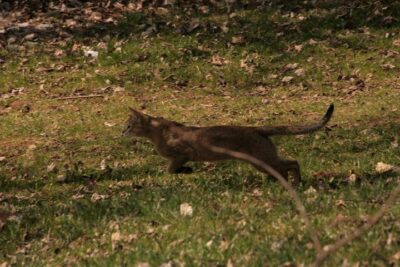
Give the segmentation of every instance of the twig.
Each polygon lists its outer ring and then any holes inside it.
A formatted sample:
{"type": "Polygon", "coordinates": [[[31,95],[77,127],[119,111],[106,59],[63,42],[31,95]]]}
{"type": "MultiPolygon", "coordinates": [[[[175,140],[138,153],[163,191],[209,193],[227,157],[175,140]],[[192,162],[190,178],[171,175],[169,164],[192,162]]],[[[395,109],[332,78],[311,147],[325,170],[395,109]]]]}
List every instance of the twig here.
{"type": "Polygon", "coordinates": [[[317,256],[313,266],[317,267],[322,265],[325,260],[332,254],[345,245],[360,237],[364,233],[374,226],[389,209],[395,204],[397,197],[400,192],[400,183],[391,192],[389,197],[386,201],[376,213],[369,217],[366,223],[352,232],[352,234],[337,241],[333,244],[325,246],[322,252],[317,254],[317,256]]]}
{"type": "Polygon", "coordinates": [[[247,154],[230,150],[224,148],[213,146],[209,146],[209,149],[216,153],[219,153],[231,156],[231,157],[249,162],[258,166],[276,178],[283,186],[286,189],[293,200],[301,216],[304,221],[308,231],[314,244],[314,246],[317,252],[317,255],[323,252],[322,247],[320,241],[316,232],[313,228],[306,212],[305,208],[293,187],[283,176],[270,166],[263,162],[247,154]]]}
{"type": "MultiPolygon", "coordinates": [[[[276,178],[286,189],[293,200],[301,216],[305,223],[312,240],[317,253],[315,260],[312,266],[317,267],[322,266],[328,257],[347,244],[358,238],[375,225],[388,210],[395,204],[397,197],[400,192],[400,182],[392,191],[389,197],[378,211],[370,217],[365,224],[355,230],[348,236],[338,240],[335,243],[327,245],[322,248],[319,238],[312,226],[303,204],[293,187],[291,185],[283,176],[270,166],[263,162],[247,154],[219,147],[208,145],[209,149],[214,152],[224,154],[234,158],[246,161],[258,166],[276,178]]],[[[397,166],[395,171],[399,170],[397,166]]]]}
{"type": "Polygon", "coordinates": [[[85,95],[73,96],[65,97],[53,98],[56,100],[63,100],[78,99],[89,98],[104,97],[104,95],[100,95],[99,94],[95,95],[85,95]]]}

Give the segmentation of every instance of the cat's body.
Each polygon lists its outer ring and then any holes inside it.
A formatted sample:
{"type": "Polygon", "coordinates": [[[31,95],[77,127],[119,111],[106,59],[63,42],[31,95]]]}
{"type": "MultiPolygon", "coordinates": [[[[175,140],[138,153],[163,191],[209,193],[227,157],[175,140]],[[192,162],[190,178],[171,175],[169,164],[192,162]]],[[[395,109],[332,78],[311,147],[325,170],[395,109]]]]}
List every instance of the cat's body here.
{"type": "Polygon", "coordinates": [[[170,165],[168,171],[172,173],[187,173],[192,172],[190,168],[183,165],[189,161],[214,161],[232,159],[229,156],[211,151],[210,146],[216,146],[243,153],[250,155],[266,163],[281,173],[284,177],[288,178],[288,172],[293,172],[294,183],[299,183],[301,179],[298,161],[281,159],[278,155],[276,147],[268,137],[272,135],[304,134],[317,130],[324,126],[330,119],[333,112],[333,105],[331,105],[323,118],[320,122],[306,126],[287,126],[265,127],[227,126],[196,127],[188,126],[161,118],[157,118],[146,115],[133,109],[123,134],[127,136],[135,136],[144,137],[150,140],[155,146],[158,153],[170,160],[170,165]]]}

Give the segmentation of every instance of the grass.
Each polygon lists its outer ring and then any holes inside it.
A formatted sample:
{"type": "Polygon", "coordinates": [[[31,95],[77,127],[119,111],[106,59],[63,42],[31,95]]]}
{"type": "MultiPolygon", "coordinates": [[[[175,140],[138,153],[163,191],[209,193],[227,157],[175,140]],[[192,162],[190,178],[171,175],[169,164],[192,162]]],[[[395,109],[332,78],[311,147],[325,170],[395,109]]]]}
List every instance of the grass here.
{"type": "MultiPolygon", "coordinates": [[[[325,244],[351,232],[385,200],[398,177],[392,174],[376,174],[374,167],[378,161],[398,165],[400,152],[395,144],[399,137],[399,82],[398,77],[399,56],[383,57],[384,51],[397,50],[392,41],[398,38],[398,25],[390,28],[370,26],[368,35],[358,27],[367,26],[358,21],[355,28],[348,28],[333,15],[314,17],[309,9],[297,11],[308,18],[304,22],[289,16],[288,10],[238,10],[236,18],[229,19],[229,32],[212,32],[205,26],[186,36],[161,29],[159,33],[146,38],[134,30],[136,25],[146,20],[146,16],[131,13],[120,26],[123,45],[118,38],[107,40],[108,50],[101,50],[98,60],[87,59],[80,53],[67,51],[67,55],[59,58],[39,48],[36,53],[25,57],[16,57],[10,52],[4,52],[6,61],[0,74],[0,92],[4,94],[16,88],[25,87],[23,93],[0,100],[0,156],[6,157],[0,164],[0,214],[13,214],[0,220],[0,262],[21,265],[129,265],[146,262],[153,266],[169,263],[191,266],[203,265],[220,266],[230,261],[239,266],[278,266],[290,263],[308,265],[314,257],[314,251],[304,226],[287,194],[277,182],[269,180],[246,164],[232,161],[215,164],[192,164],[196,171],[190,175],[171,175],[166,173],[167,162],[155,153],[151,144],[144,140],[126,140],[120,134],[130,106],[137,107],[144,105],[148,113],[190,124],[208,125],[221,124],[255,125],[311,122],[319,118],[332,101],[337,107],[329,130],[298,137],[273,137],[282,154],[300,160],[304,182],[298,189],[315,226],[325,244]],[[126,88],[122,93],[104,93],[106,97],[80,100],[55,100],[60,96],[97,93],[109,86],[126,88]],[[193,207],[193,217],[182,217],[178,209],[185,201],[193,207]],[[301,78],[294,74],[295,69],[284,69],[290,63],[297,63],[306,73],[301,78]],[[232,36],[244,35],[246,42],[241,45],[229,45],[232,36]],[[225,60],[223,67],[210,64],[212,56],[217,54],[225,60]],[[347,177],[354,172],[358,178],[354,184],[348,182],[347,177]],[[305,45],[299,53],[288,48],[298,44],[305,45]],[[386,63],[396,65],[397,69],[385,69],[380,66],[386,63]],[[281,82],[284,76],[293,76],[290,84],[281,82]],[[52,162],[57,169],[48,173],[47,168],[52,162]],[[104,170],[99,167],[104,159],[109,167],[104,170]],[[31,108],[28,113],[21,112],[26,104],[31,108]],[[316,188],[316,193],[310,193],[309,187],[316,188]],[[322,27],[315,29],[315,23],[322,23],[322,27]],[[240,65],[242,61],[253,70],[240,65]]],[[[342,249],[328,261],[327,266],[336,266],[347,263],[387,267],[400,249],[399,205],[396,205],[368,234],[342,249]]],[[[216,25],[227,20],[226,14],[212,12],[206,16],[198,16],[201,21],[216,25]]],[[[160,21],[177,19],[171,14],[155,18],[160,21]]],[[[88,42],[78,35],[75,42],[88,42]]],[[[90,39],[94,48],[98,39],[90,39]]]]}

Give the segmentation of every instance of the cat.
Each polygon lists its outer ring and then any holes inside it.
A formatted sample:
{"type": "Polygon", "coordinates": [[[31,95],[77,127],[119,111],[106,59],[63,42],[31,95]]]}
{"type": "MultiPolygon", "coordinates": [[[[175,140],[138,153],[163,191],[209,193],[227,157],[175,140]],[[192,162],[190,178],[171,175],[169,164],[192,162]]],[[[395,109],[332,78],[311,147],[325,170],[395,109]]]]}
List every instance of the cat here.
{"type": "MultiPolygon", "coordinates": [[[[323,118],[319,122],[303,126],[302,125],[292,126],[263,126],[259,127],[245,126],[216,126],[204,127],[186,126],[180,123],[168,120],[161,117],[152,117],[134,109],[130,108],[131,113],[123,131],[123,136],[130,136],[143,137],[149,139],[155,146],[158,153],[162,156],[170,160],[168,172],[173,173],[192,173],[192,168],[183,165],[189,161],[214,161],[232,159],[230,156],[220,153],[216,153],[210,150],[210,146],[215,146],[247,154],[256,158],[269,165],[280,173],[284,177],[288,179],[289,171],[293,176],[293,184],[299,184],[301,181],[300,166],[296,160],[286,160],[279,157],[275,146],[272,142],[269,137],[275,135],[293,135],[311,133],[321,128],[327,124],[331,118],[334,110],[334,105],[331,104],[323,118]]],[[[254,165],[259,170],[265,172],[264,170],[254,165]]]]}

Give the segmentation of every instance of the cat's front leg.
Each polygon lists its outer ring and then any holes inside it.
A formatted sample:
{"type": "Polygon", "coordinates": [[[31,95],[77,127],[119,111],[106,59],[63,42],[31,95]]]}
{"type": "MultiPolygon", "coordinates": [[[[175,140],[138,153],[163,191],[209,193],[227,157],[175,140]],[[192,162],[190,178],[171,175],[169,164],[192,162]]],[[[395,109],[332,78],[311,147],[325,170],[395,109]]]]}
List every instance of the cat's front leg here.
{"type": "Polygon", "coordinates": [[[191,173],[193,172],[192,168],[184,166],[183,166],[188,160],[184,158],[176,158],[172,159],[168,168],[168,172],[171,173],[191,173]]]}

